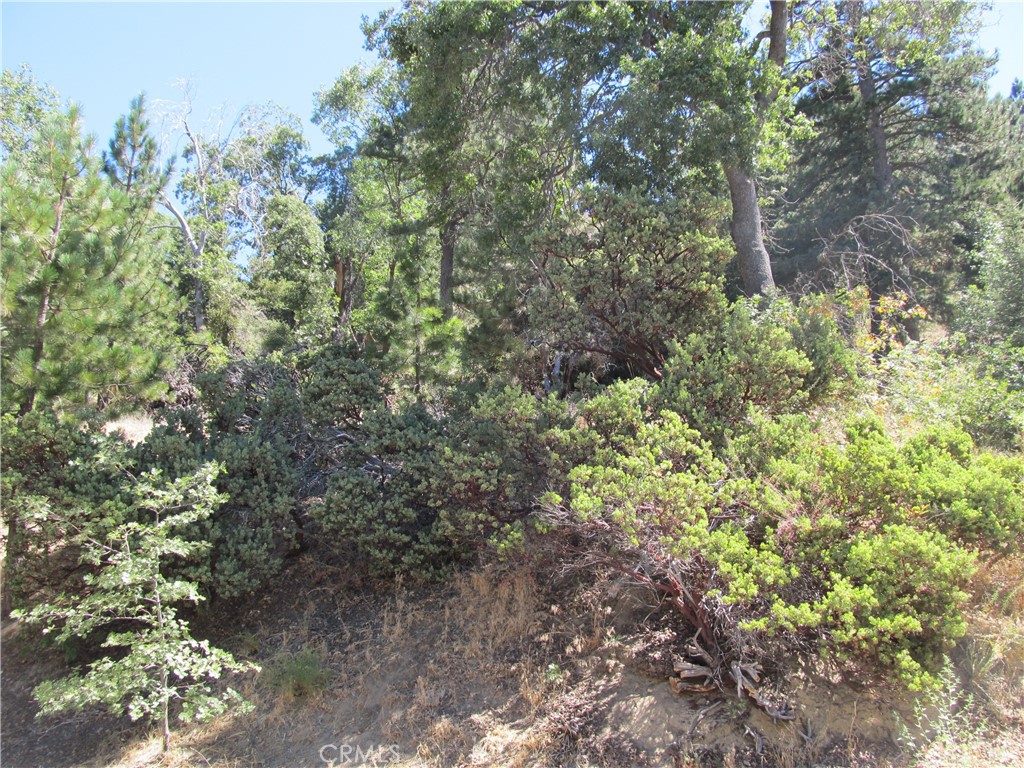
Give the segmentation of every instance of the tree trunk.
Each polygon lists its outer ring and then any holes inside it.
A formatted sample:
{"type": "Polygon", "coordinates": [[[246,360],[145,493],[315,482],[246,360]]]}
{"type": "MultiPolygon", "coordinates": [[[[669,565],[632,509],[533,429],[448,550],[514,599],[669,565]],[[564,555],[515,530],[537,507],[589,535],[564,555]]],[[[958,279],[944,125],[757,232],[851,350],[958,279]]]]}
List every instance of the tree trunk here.
{"type": "Polygon", "coordinates": [[[351,311],[351,293],[347,287],[349,268],[348,262],[340,253],[335,256],[335,270],[334,291],[339,303],[334,337],[336,342],[341,340],[343,328],[349,323],[351,311]]]}
{"type": "Polygon", "coordinates": [[[205,314],[204,310],[205,300],[202,282],[200,278],[196,275],[195,280],[195,287],[193,295],[193,305],[194,325],[196,332],[201,332],[205,325],[205,314]]]}
{"type": "MultiPolygon", "coordinates": [[[[869,135],[873,150],[873,168],[875,180],[878,191],[884,194],[888,192],[893,180],[893,171],[888,149],[888,143],[877,99],[877,92],[869,55],[863,43],[856,43],[854,66],[858,89],[868,119],[869,135]]],[[[863,15],[863,5],[859,1],[845,3],[851,29],[851,33],[855,36],[863,15]]]]}
{"type": "Polygon", "coordinates": [[[45,349],[45,327],[49,313],[50,285],[43,290],[40,309],[36,325],[36,338],[33,345],[32,364],[32,382],[26,394],[26,398],[22,405],[20,413],[24,415],[32,411],[38,391],[37,383],[45,349]]]}
{"type": "MultiPolygon", "coordinates": [[[[749,295],[774,293],[775,287],[769,255],[766,249],[755,179],[738,164],[724,164],[724,171],[728,181],[732,206],[731,234],[737,253],[737,261],[745,293],[749,295]]],[[[781,69],[785,66],[788,19],[787,1],[783,0],[774,0],[770,3],[769,44],[768,59],[781,69]]],[[[759,112],[765,109],[778,94],[762,92],[755,95],[759,112]]]]}
{"type": "Polygon", "coordinates": [[[857,65],[858,88],[867,113],[869,124],[869,134],[873,147],[873,166],[876,185],[881,194],[887,193],[893,181],[893,171],[889,155],[887,138],[881,118],[881,113],[877,103],[877,95],[872,71],[869,62],[859,59],[857,65]]]}
{"type": "Polygon", "coordinates": [[[193,305],[194,327],[197,332],[202,331],[205,325],[205,299],[202,281],[198,273],[201,267],[206,240],[206,232],[201,232],[198,239],[194,236],[192,229],[184,215],[167,195],[161,193],[161,201],[163,205],[176,219],[186,244],[192,253],[196,271],[195,279],[196,283],[193,295],[193,305]]]}
{"type": "MultiPolygon", "coordinates": [[[[37,382],[45,351],[45,328],[50,312],[50,295],[52,286],[48,284],[43,291],[36,323],[36,337],[33,346],[32,382],[20,411],[22,416],[32,411],[38,392],[37,382]]],[[[71,194],[68,187],[71,178],[66,174],[61,181],[59,197],[55,207],[55,217],[48,246],[44,255],[46,265],[51,265],[58,259],[56,254],[62,229],[63,216],[65,204],[71,194]]]]}
{"type": "Polygon", "coordinates": [[[770,4],[771,14],[769,29],[769,48],[768,59],[781,68],[785,66],[788,20],[787,2],[783,0],[771,0],[770,4]]]}
{"type": "Polygon", "coordinates": [[[439,288],[439,299],[442,310],[442,315],[445,320],[450,319],[452,315],[454,262],[456,239],[457,241],[458,222],[456,217],[452,217],[447,221],[442,230],[440,239],[441,249],[441,254],[439,288]]]}
{"type": "Polygon", "coordinates": [[[737,251],[737,260],[744,290],[747,295],[769,295],[775,291],[769,255],[765,246],[755,182],[751,175],[737,166],[726,165],[724,169],[729,184],[732,207],[731,235],[737,251]]]}

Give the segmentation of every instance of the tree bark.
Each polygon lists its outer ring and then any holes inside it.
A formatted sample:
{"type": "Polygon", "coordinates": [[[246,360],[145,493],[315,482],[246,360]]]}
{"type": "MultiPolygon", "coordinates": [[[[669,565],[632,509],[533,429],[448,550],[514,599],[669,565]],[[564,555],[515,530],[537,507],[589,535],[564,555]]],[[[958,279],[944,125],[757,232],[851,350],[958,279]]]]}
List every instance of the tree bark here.
{"type": "Polygon", "coordinates": [[[768,59],[781,68],[785,66],[788,19],[787,1],[783,0],[770,0],[771,15],[769,29],[769,48],[768,59]]]}
{"type": "MultiPolygon", "coordinates": [[[[773,278],[770,260],[765,243],[761,216],[754,177],[738,164],[728,163],[723,166],[729,185],[732,208],[731,234],[737,253],[737,261],[745,293],[749,295],[774,293],[776,286],[773,278]]],[[[769,44],[768,59],[781,69],[785,65],[788,12],[786,0],[772,0],[769,28],[769,44]]],[[[778,94],[761,92],[755,97],[760,112],[778,94]]]]}
{"type": "Polygon", "coordinates": [[[775,284],[772,274],[769,255],[765,246],[755,182],[751,175],[737,166],[728,165],[723,168],[729,184],[732,207],[731,235],[737,251],[737,260],[745,294],[751,295],[758,294],[768,295],[775,291],[775,284]]]}
{"type": "Polygon", "coordinates": [[[876,186],[881,193],[887,193],[893,181],[893,171],[889,154],[887,137],[882,123],[880,110],[877,103],[877,95],[870,63],[859,58],[857,65],[858,88],[867,113],[869,124],[869,134],[873,147],[873,167],[876,186]]]}
{"type": "MultiPolygon", "coordinates": [[[[869,135],[873,150],[873,169],[875,181],[878,191],[884,194],[888,192],[893,180],[893,170],[888,149],[888,143],[877,98],[877,91],[869,55],[862,42],[857,42],[854,54],[854,66],[858,89],[868,120],[869,135]]],[[[851,33],[855,39],[862,17],[864,8],[859,0],[847,2],[846,7],[851,33]]]]}
{"type": "Polygon", "coordinates": [[[452,315],[453,299],[453,283],[455,250],[458,228],[458,221],[456,217],[452,217],[445,224],[442,230],[440,239],[441,253],[439,288],[439,299],[442,310],[442,315],[445,320],[450,319],[452,315]]]}

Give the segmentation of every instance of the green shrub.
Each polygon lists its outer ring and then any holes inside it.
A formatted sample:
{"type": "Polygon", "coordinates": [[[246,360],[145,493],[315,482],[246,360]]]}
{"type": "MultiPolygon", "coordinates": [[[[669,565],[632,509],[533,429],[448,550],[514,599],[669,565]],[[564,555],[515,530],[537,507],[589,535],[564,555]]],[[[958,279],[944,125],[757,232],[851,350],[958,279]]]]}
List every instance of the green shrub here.
{"type": "Polygon", "coordinates": [[[577,205],[565,208],[562,216],[532,240],[538,279],[528,298],[531,333],[544,339],[549,349],[589,356],[597,368],[611,366],[628,375],[658,378],[670,343],[714,325],[724,311],[723,271],[733,249],[716,223],[720,216],[719,202],[695,193],[684,198],[652,200],[635,192],[588,189],[577,205]]]}
{"type": "Polygon", "coordinates": [[[346,430],[357,428],[362,422],[363,414],[382,407],[387,392],[381,374],[354,357],[343,347],[334,345],[318,349],[300,359],[297,364],[301,375],[300,393],[304,417],[314,433],[327,428],[346,430]]]}
{"type": "Polygon", "coordinates": [[[302,521],[297,512],[300,486],[293,443],[298,443],[303,432],[301,407],[288,366],[271,361],[257,365],[236,364],[200,377],[198,384],[205,409],[172,409],[163,413],[163,422],[135,450],[135,462],[142,470],[159,469],[172,477],[184,476],[204,462],[217,461],[226,470],[217,478],[217,488],[228,500],[189,534],[212,547],[190,562],[189,577],[220,597],[233,597],[256,591],[278,574],[286,557],[297,550],[301,537],[302,521]]]}
{"type": "Polygon", "coordinates": [[[266,684],[279,691],[286,697],[290,699],[308,698],[318,695],[327,689],[331,678],[330,670],[326,668],[320,654],[307,650],[282,655],[271,662],[263,671],[261,677],[266,684]]]}
{"type": "Polygon", "coordinates": [[[447,536],[462,550],[471,551],[486,544],[501,552],[513,550],[523,543],[529,518],[554,474],[565,469],[560,454],[564,430],[570,424],[567,406],[553,397],[541,400],[513,387],[504,387],[484,393],[464,416],[450,418],[448,426],[448,437],[439,456],[432,503],[440,512],[439,520],[447,536]]]}
{"type": "Polygon", "coordinates": [[[718,445],[744,421],[751,405],[772,413],[795,411],[807,403],[808,389],[821,390],[827,378],[824,371],[815,374],[814,365],[798,347],[791,329],[798,327],[793,304],[778,299],[762,311],[749,302],[739,302],[730,307],[723,325],[700,334],[693,334],[671,346],[671,355],[665,366],[665,376],[658,388],[657,407],[675,410],[706,438],[718,445]]]}
{"type": "Polygon", "coordinates": [[[933,685],[945,652],[964,630],[963,610],[977,552],[990,555],[1021,544],[1024,463],[1019,459],[977,451],[968,434],[950,427],[922,432],[899,447],[873,416],[852,419],[840,444],[816,434],[807,418],[800,415],[771,416],[755,407],[742,435],[731,441],[723,459],[677,413],[663,410],[655,421],[646,421],[646,405],[622,408],[616,434],[588,439],[589,424],[581,423],[579,442],[597,445],[590,460],[571,470],[568,504],[553,492],[545,498],[551,521],[569,527],[593,552],[592,558],[657,585],[697,630],[704,650],[727,676],[732,665],[812,647],[840,663],[862,669],[872,663],[891,670],[905,683],[918,688],[933,685]]]}
{"type": "Polygon", "coordinates": [[[450,565],[455,554],[437,524],[439,512],[433,497],[433,485],[437,478],[437,467],[446,445],[442,425],[421,407],[415,406],[398,413],[380,407],[363,415],[363,439],[346,447],[343,452],[343,467],[331,475],[323,502],[313,507],[310,512],[323,528],[323,535],[330,545],[340,550],[352,549],[367,562],[372,573],[381,577],[404,572],[426,577],[440,574],[450,565]]]}
{"type": "Polygon", "coordinates": [[[287,555],[297,551],[302,527],[297,516],[298,477],[289,460],[289,450],[282,438],[263,441],[250,436],[228,435],[215,442],[212,454],[226,469],[217,484],[218,490],[226,495],[227,501],[209,521],[209,529],[202,534],[214,547],[210,563],[210,585],[221,597],[232,597],[249,593],[270,582],[279,572],[287,555]]]}
{"type": "Polygon", "coordinates": [[[1007,346],[991,347],[970,347],[958,336],[946,342],[937,344],[913,343],[884,357],[876,369],[878,386],[886,396],[886,403],[896,414],[905,414],[925,424],[953,424],[970,434],[978,443],[1003,450],[1018,450],[1024,447],[1024,352],[1007,346]]]}
{"type": "Polygon", "coordinates": [[[79,568],[81,544],[88,537],[101,538],[108,532],[131,519],[132,512],[124,485],[127,478],[122,469],[130,447],[119,435],[105,436],[98,416],[83,420],[39,409],[17,419],[12,413],[2,415],[0,449],[3,470],[0,483],[5,528],[4,599],[5,607],[30,605],[59,591],[80,592],[85,571],[79,568]]]}

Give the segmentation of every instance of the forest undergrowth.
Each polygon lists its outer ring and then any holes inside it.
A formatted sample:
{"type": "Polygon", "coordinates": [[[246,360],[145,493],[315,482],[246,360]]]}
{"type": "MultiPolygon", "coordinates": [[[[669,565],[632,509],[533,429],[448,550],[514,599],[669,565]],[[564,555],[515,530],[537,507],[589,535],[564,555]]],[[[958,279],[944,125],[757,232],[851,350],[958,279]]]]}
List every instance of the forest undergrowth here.
{"type": "Polygon", "coordinates": [[[417,765],[927,766],[1019,764],[1024,758],[1024,130],[1020,82],[1006,98],[985,91],[995,60],[975,46],[980,8],[966,2],[770,3],[759,35],[747,32],[744,3],[407,3],[363,24],[376,63],[347,70],[315,96],[313,118],[335,149],[313,157],[296,117],[271,107],[247,107],[227,133],[199,127],[189,101],[158,116],[184,151],[162,148],[145,96],[134,99],[102,153],[82,131],[81,112],[23,69],[2,73],[2,253],[3,749],[5,765],[344,765],[355,761],[417,765]]]}

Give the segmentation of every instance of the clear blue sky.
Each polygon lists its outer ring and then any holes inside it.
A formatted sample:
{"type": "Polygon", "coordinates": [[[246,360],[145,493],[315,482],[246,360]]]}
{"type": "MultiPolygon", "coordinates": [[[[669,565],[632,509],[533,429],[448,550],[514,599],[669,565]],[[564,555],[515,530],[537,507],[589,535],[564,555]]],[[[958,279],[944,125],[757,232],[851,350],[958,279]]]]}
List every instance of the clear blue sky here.
{"type": "MultiPolygon", "coordinates": [[[[2,6],[2,63],[9,69],[27,62],[39,80],[53,86],[64,99],[74,100],[83,107],[87,127],[104,146],[118,116],[126,112],[130,99],[144,90],[152,100],[180,101],[181,96],[172,83],[181,78],[190,78],[198,92],[194,114],[202,117],[221,106],[231,115],[247,104],[274,102],[306,120],[306,134],[316,151],[327,151],[327,145],[319,131],[308,124],[316,90],[331,83],[345,67],[373,56],[364,49],[360,23],[362,15],[373,17],[394,3],[344,2],[136,2],[19,3],[3,1],[2,6]]],[[[983,48],[1000,50],[999,70],[991,85],[993,92],[1008,93],[1014,77],[1024,78],[1024,0],[995,0],[979,42],[983,48]]]]}
{"type": "Polygon", "coordinates": [[[365,50],[360,17],[372,17],[395,3],[343,2],[47,2],[15,3],[2,1],[2,59],[5,69],[28,63],[37,79],[54,87],[63,98],[81,104],[87,128],[104,147],[119,116],[126,113],[131,99],[144,90],[150,103],[159,99],[180,102],[183,96],[174,81],[187,77],[196,89],[194,115],[203,118],[223,107],[230,118],[248,104],[273,102],[304,119],[314,150],[325,151],[329,148],[321,133],[309,124],[315,91],[332,83],[346,67],[374,56],[365,50]]]}

